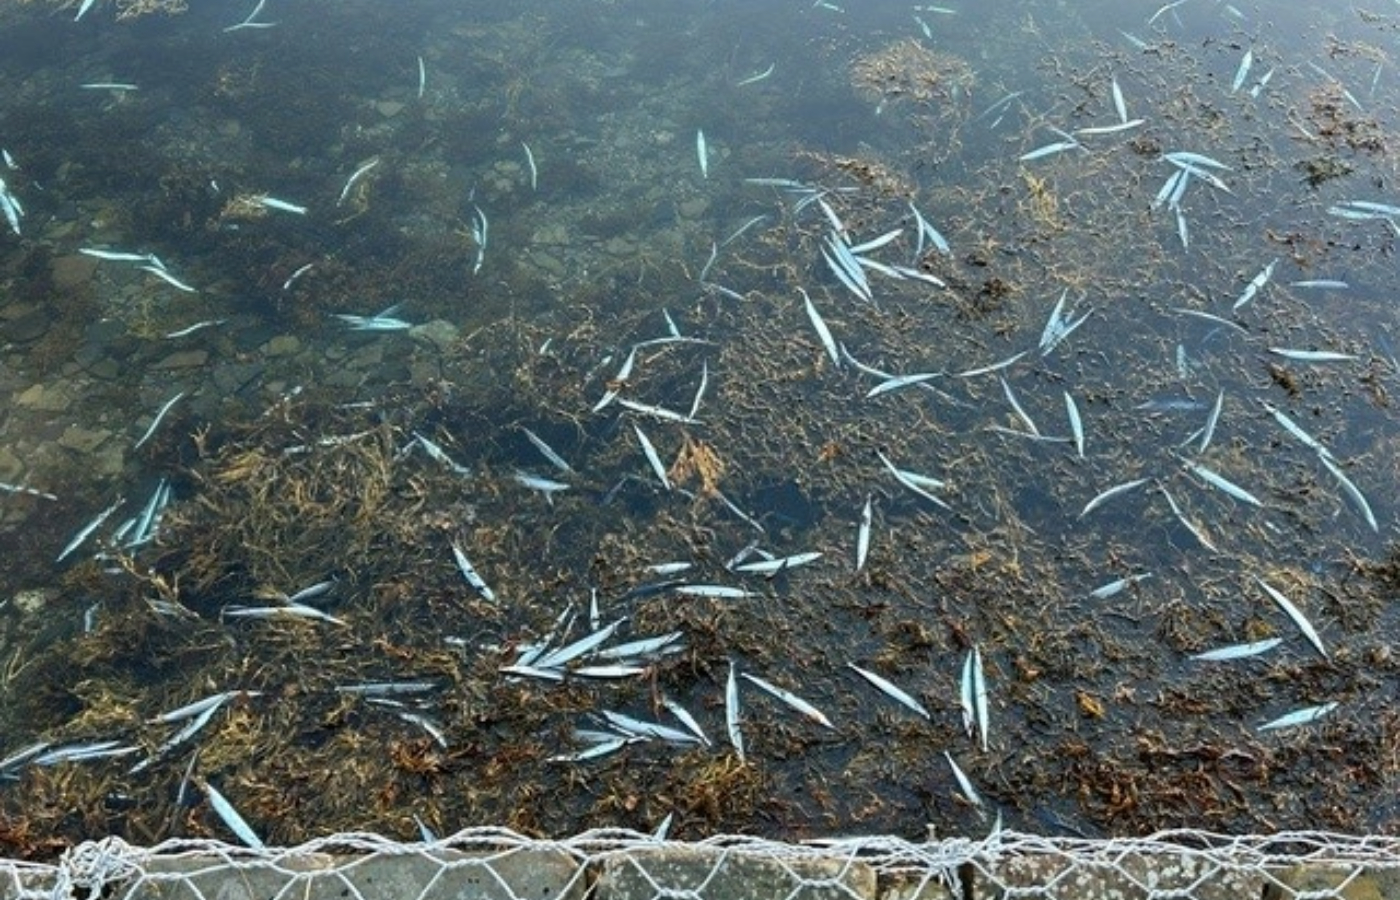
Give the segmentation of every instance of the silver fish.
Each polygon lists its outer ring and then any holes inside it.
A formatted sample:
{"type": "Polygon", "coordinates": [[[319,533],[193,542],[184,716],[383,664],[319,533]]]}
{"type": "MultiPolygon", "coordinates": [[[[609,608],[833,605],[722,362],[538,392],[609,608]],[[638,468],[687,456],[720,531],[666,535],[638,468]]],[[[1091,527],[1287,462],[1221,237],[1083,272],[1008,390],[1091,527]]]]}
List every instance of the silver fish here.
{"type": "Polygon", "coordinates": [[[496,598],[494,593],[481,577],[472,565],[458,543],[454,541],[451,546],[457,566],[467,583],[485,599],[490,602],[494,602],[496,598]]]}
{"type": "Polygon", "coordinates": [[[1087,503],[1080,513],[1079,518],[1083,517],[1108,501],[1132,490],[1146,483],[1150,479],[1140,478],[1111,487],[1097,495],[1087,503]]]}
{"type": "Polygon", "coordinates": [[[725,693],[725,714],[728,737],[741,764],[745,762],[745,752],[740,720],[739,694],[737,684],[735,663],[730,661],[725,693]]]}
{"type": "Polygon", "coordinates": [[[1193,655],[1191,659],[1199,661],[1227,661],[1260,655],[1276,647],[1283,642],[1282,638],[1275,637],[1259,641],[1231,645],[1193,655]]]}
{"type": "Polygon", "coordinates": [[[909,694],[878,674],[861,668],[852,663],[848,663],[848,667],[857,673],[883,693],[927,720],[931,720],[931,715],[926,707],[909,694]]]}
{"type": "Polygon", "coordinates": [[[777,686],[757,676],[746,673],[741,673],[742,677],[802,714],[828,729],[835,730],[835,727],[827,717],[814,706],[791,692],[777,686]]]}
{"type": "Polygon", "coordinates": [[[1339,702],[1333,701],[1321,705],[1309,707],[1293,711],[1258,727],[1259,731],[1273,730],[1293,727],[1311,723],[1329,714],[1339,706],[1339,702]]]}
{"type": "Polygon", "coordinates": [[[1304,614],[1289,600],[1283,594],[1257,576],[1255,580],[1259,585],[1285,613],[1307,639],[1324,658],[1330,658],[1319,635],[1304,614]]]}

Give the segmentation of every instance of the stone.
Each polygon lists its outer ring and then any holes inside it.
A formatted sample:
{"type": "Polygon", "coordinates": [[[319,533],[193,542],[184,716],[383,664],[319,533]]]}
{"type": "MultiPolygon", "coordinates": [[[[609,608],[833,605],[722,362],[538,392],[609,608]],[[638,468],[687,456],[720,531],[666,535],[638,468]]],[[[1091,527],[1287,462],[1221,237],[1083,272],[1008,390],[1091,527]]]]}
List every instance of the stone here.
{"type": "Polygon", "coordinates": [[[409,330],[409,336],[418,343],[431,345],[439,350],[445,350],[455,345],[461,334],[456,326],[445,320],[437,319],[420,325],[415,326],[409,330]]]}
{"type": "Polygon", "coordinates": [[[530,253],[533,267],[551,277],[562,279],[567,275],[567,269],[562,261],[552,254],[537,250],[530,253]]]}
{"type": "Polygon", "coordinates": [[[707,900],[745,900],[762,896],[789,900],[849,900],[853,897],[876,898],[876,873],[863,863],[838,859],[757,857],[715,848],[687,847],[666,847],[653,850],[639,849],[605,859],[594,891],[598,900],[654,900],[659,896],[702,896],[707,900]]]}
{"type": "Polygon", "coordinates": [[[263,900],[274,897],[294,897],[298,900],[344,900],[358,898],[401,898],[405,900],[518,900],[522,898],[550,898],[554,900],[583,900],[587,885],[578,875],[578,862],[562,852],[539,849],[503,850],[488,854],[443,850],[408,853],[401,847],[394,852],[353,858],[306,852],[260,863],[249,859],[232,867],[215,856],[155,857],[143,863],[145,879],[122,891],[125,900],[263,900]]]}
{"type": "Polygon", "coordinates": [[[112,477],[122,474],[125,468],[127,451],[130,445],[121,441],[107,441],[89,456],[87,461],[89,473],[100,479],[112,477]]]}
{"type": "Polygon", "coordinates": [[[701,197],[693,197],[682,201],[678,206],[678,210],[682,218],[692,220],[697,219],[703,215],[708,209],[710,205],[708,199],[701,197]]]}
{"type": "Polygon", "coordinates": [[[299,339],[294,335],[277,335],[270,339],[262,348],[264,355],[273,358],[295,355],[302,348],[299,339]]]}
{"type": "Polygon", "coordinates": [[[109,381],[115,380],[124,373],[122,366],[114,359],[110,357],[104,357],[95,361],[83,370],[99,380],[109,381]]]}
{"type": "Polygon", "coordinates": [[[35,588],[20,591],[13,596],[13,604],[23,615],[31,615],[42,612],[53,601],[59,597],[60,593],[56,588],[35,588]]]}
{"type": "Polygon", "coordinates": [[[384,359],[384,346],[382,340],[373,340],[358,347],[353,351],[345,363],[347,367],[363,371],[376,369],[383,365],[384,359]]]}
{"type": "Polygon", "coordinates": [[[78,254],[55,257],[50,264],[51,275],[55,289],[62,291],[71,291],[90,282],[97,268],[99,262],[96,258],[78,254]]]}
{"type": "Polygon", "coordinates": [[[24,344],[36,340],[46,334],[53,322],[53,315],[45,310],[36,308],[28,310],[0,324],[0,337],[17,344],[24,344]]]}
{"type": "Polygon", "coordinates": [[[33,410],[49,412],[65,412],[73,403],[73,391],[67,382],[59,382],[52,385],[36,384],[21,392],[14,400],[15,405],[33,410]]]}
{"type": "Polygon", "coordinates": [[[235,395],[241,392],[262,375],[266,367],[260,363],[230,363],[216,366],[213,371],[212,380],[219,394],[226,397],[235,395]]]}
{"type": "Polygon", "coordinates": [[[157,369],[172,370],[203,367],[207,362],[209,355],[208,351],[203,349],[188,349],[174,352],[155,363],[153,367],[157,369]]]}
{"type": "Polygon", "coordinates": [[[58,445],[82,454],[90,454],[112,437],[111,432],[104,429],[89,429],[77,424],[71,424],[58,439],[58,445]]]}
{"type": "Polygon", "coordinates": [[[8,447],[0,446],[0,480],[13,483],[24,470],[23,461],[8,447]]]}

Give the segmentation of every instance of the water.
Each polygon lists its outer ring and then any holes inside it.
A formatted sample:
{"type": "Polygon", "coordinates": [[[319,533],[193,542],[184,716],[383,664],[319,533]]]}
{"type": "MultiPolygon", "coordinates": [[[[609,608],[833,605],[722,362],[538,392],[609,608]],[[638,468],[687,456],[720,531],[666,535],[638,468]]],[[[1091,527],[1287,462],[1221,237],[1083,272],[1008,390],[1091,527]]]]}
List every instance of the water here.
{"type": "Polygon", "coordinates": [[[26,769],[2,796],[19,854],[114,830],[139,840],[227,832],[205,804],[177,803],[186,773],[210,780],[271,842],[360,827],[413,838],[415,814],[439,832],[490,822],[551,835],[611,824],[647,829],[674,812],[674,834],[983,833],[992,822],[1107,836],[1181,825],[1237,831],[1300,827],[1393,831],[1394,745],[1394,486],[1392,225],[1328,214],[1346,200],[1391,203],[1396,87],[1389,10],[1279,11],[1190,0],[1147,25],[1154,7],[997,4],[947,15],[888,2],[838,11],[819,4],[297,4],[271,1],[252,30],[221,4],[117,23],[104,3],[84,17],[10,8],[1,38],[0,142],[20,165],[4,181],[24,207],[23,236],[4,239],[2,480],[57,495],[3,497],[5,747],[116,738],[141,750],[120,759],[26,769]],[[686,648],[626,680],[550,682],[501,674],[531,642],[582,638],[595,591],[602,626],[625,617],[619,641],[680,631],[686,648]],[[602,707],[676,726],[662,696],[690,710],[714,747],[635,743],[595,760],[565,763],[602,707]],[[949,287],[868,272],[872,302],[856,299],[822,259],[833,229],[818,194],[855,245],[903,228],[872,260],[919,270],[949,287]],[[727,746],[724,691],[730,661],[815,703],[837,726],[830,732],[743,682],[744,762],[727,746]],[[1177,149],[1219,159],[1227,194],[1195,176],[1181,200],[1188,246],[1172,210],[1151,207],[1177,149]],[[128,774],[177,729],[151,717],[224,689],[262,692],[226,703],[197,736],[128,774]],[[972,646],[984,657],[991,713],[987,751],[963,732],[958,676],[972,646]],[[847,354],[869,369],[943,376],[869,399],[880,378],[828,357],[797,288],[802,287],[847,354]],[[339,621],[229,618],[227,606],[269,605],[330,578],[334,589],[307,602],[339,621]],[[773,557],[820,550],[819,562],[765,579],[724,569],[752,541],[773,557]],[[1027,163],[1017,158],[1079,129],[1115,124],[1114,79],[1137,126],[1027,163]],[[1327,447],[1375,515],[1378,530],[1318,456],[1270,417],[1268,401],[1327,447]],[[150,543],[124,548],[112,530],[144,509],[163,477],[172,491],[150,543]],[[404,678],[435,685],[388,707],[334,688],[404,678]],[[878,671],[929,707],[927,722],[876,693],[846,663],[878,671]],[[1190,654],[1277,635],[1285,642],[1265,657],[1212,665],[1190,654]],[[696,599],[645,587],[672,577],[756,592],[739,600],[696,599]],[[153,255],[189,292],[134,264],[78,256],[79,247],[153,255]],[[1046,354],[1037,345],[1060,295],[1081,326],[1046,354]],[[1282,591],[1319,631],[1324,659],[1258,582],[1282,591]],[[1272,733],[1257,727],[1294,710],[1338,702],[1322,721],[1272,733]],[[946,484],[931,502],[896,482],[881,459],[946,484]],[[52,562],[77,531],[120,497],[126,501],[72,557],[52,562]],[[337,315],[370,317],[390,307],[411,330],[351,331],[337,315]],[[951,255],[918,248],[910,202],[950,241],[951,255]],[[855,572],[856,533],[867,497],[874,509],[869,562],[855,572]],[[1187,463],[1205,467],[1262,501],[1257,509],[1206,483],[1187,463]],[[1269,348],[1344,351],[1354,360],[1302,364],[1269,348]],[[457,571],[456,542],[496,596],[488,602],[457,571]],[[962,798],[942,751],[969,775],[988,808],[962,798]],[[1070,439],[1066,393],[1084,420],[1085,457],[1070,439]],[[607,391],[665,414],[595,407],[607,391]],[[1081,515],[1094,496],[1137,478],[1146,482],[1081,515]],[[1101,600],[1090,591],[1142,572],[1152,576],[1101,600]],[[520,472],[569,485],[547,495],[520,484],[520,472]],[[673,490],[663,488],[633,426],[652,443],[673,490]],[[1275,259],[1273,278],[1235,310],[1247,284],[1275,259]],[[133,448],[159,408],[182,391],[145,446],[133,448]],[[561,472],[524,435],[538,434],[573,470],[561,472]],[[1345,291],[1291,287],[1302,279],[1345,279],[1345,291]],[[1204,452],[1201,432],[1223,391],[1219,421],[1204,452]],[[694,563],[678,577],[647,570],[671,560],[694,563]],[[81,82],[131,82],[138,90],[78,89],[81,82]],[[1237,93],[1230,89],[1247,48],[1254,62],[1237,93]]]}

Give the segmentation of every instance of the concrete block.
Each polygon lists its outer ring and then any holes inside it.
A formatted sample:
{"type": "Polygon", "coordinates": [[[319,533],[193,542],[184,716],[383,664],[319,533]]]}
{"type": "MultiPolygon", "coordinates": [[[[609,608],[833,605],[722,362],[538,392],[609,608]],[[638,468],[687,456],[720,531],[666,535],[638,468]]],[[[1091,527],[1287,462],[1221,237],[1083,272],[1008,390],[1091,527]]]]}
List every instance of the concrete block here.
{"type": "Polygon", "coordinates": [[[877,900],[875,873],[862,862],[837,859],[788,858],[748,855],[737,849],[670,847],[651,850],[637,850],[605,860],[596,888],[596,900],[654,900],[660,895],[674,896],[677,891],[691,892],[705,900],[877,900]]]}
{"type": "Polygon", "coordinates": [[[566,854],[551,850],[509,849],[496,854],[444,851],[341,857],[323,854],[288,857],[274,863],[243,859],[225,862],[211,853],[153,860],[122,900],[524,900],[582,900],[587,885],[577,862],[566,854]]]}
{"type": "Polygon", "coordinates": [[[879,900],[960,900],[962,895],[960,891],[956,894],[932,872],[923,877],[908,875],[893,876],[880,879],[879,900]]]}
{"type": "Polygon", "coordinates": [[[1400,871],[1393,869],[1369,869],[1358,866],[1324,865],[1302,865],[1274,873],[1275,879],[1264,895],[1265,900],[1290,900],[1309,891],[1312,897],[1323,891],[1333,892],[1339,900],[1389,900],[1400,896],[1400,871]]]}
{"type": "Polygon", "coordinates": [[[1184,852],[1178,855],[1125,853],[1117,856],[1102,855],[1075,857],[1053,854],[1010,856],[990,866],[979,862],[973,881],[973,900],[1001,900],[1009,896],[1043,898],[1047,900],[1143,900],[1147,898],[1178,897],[1182,900],[1236,900],[1261,897],[1266,880],[1262,873],[1235,872],[1221,867],[1202,855],[1184,852]]]}

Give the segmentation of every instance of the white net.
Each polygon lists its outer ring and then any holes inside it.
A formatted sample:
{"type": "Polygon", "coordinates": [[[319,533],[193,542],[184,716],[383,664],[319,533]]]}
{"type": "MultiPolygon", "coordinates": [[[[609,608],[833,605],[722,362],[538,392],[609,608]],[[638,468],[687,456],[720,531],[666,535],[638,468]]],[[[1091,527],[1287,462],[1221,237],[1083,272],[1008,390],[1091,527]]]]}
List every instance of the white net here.
{"type": "Polygon", "coordinates": [[[694,843],[668,842],[630,831],[593,831],[563,840],[541,840],[490,828],[472,829],[433,843],[404,844],[369,834],[343,834],[288,848],[252,850],[209,841],[173,841],[142,849],[112,838],[76,846],[56,865],[11,862],[4,865],[6,900],[65,898],[121,900],[546,900],[592,897],[602,900],[729,900],[733,898],[851,898],[855,900],[963,900],[967,898],[1140,898],[1144,900],[1304,900],[1308,898],[1386,898],[1400,896],[1400,839],[1304,832],[1234,838],[1195,831],[1166,832],[1146,838],[1093,841],[1001,832],[979,841],[960,839],[915,843],[887,837],[834,839],[794,845],[729,835],[694,843]]]}

